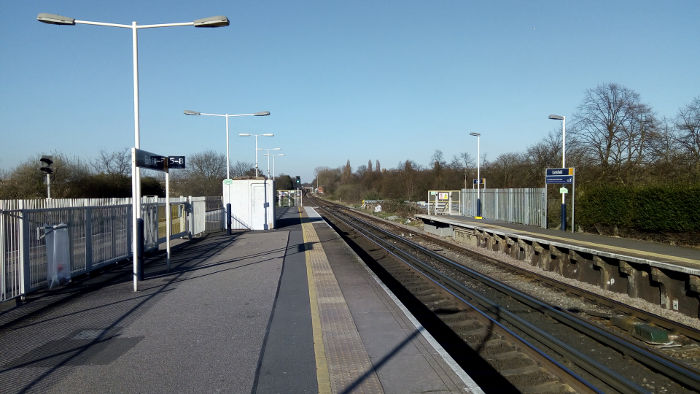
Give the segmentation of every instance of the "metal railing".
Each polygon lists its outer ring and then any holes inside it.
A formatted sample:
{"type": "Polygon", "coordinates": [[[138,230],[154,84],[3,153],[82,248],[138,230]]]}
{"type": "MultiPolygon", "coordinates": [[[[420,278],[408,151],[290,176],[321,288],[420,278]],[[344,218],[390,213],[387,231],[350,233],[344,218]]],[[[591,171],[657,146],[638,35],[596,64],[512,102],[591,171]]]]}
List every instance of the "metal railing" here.
{"type": "Polygon", "coordinates": [[[428,190],[428,201],[427,206],[428,214],[437,215],[462,215],[463,213],[461,201],[461,193],[457,190],[428,190]]]}
{"type": "MultiPolygon", "coordinates": [[[[480,198],[482,207],[481,217],[507,222],[546,227],[546,197],[544,188],[511,188],[507,189],[482,189],[480,198]]],[[[461,193],[462,211],[465,216],[476,216],[477,190],[463,189],[461,193]]]]}
{"type": "MultiPolygon", "coordinates": [[[[0,200],[0,302],[24,295],[47,285],[47,249],[45,231],[52,226],[63,224],[68,226],[69,237],[70,275],[78,275],[131,256],[131,198],[117,199],[62,199],[40,200],[0,200]]],[[[223,229],[224,212],[220,200],[202,197],[171,198],[171,239],[223,229]]],[[[165,199],[154,197],[144,197],[141,206],[144,223],[144,251],[156,250],[160,244],[166,242],[165,199]]]]}

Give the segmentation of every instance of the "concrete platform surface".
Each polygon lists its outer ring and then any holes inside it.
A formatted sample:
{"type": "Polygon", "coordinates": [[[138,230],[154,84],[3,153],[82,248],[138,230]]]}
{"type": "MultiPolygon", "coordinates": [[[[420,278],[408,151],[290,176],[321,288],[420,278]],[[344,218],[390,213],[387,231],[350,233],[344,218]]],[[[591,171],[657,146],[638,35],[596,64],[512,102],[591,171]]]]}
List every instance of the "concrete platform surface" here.
{"type": "Polygon", "coordinates": [[[415,320],[393,300],[347,245],[311,210],[306,213],[293,208],[280,208],[276,231],[263,232],[218,233],[178,245],[172,252],[172,269],[166,273],[163,253],[146,260],[145,279],[133,293],[130,263],[119,264],[94,277],[80,278],[62,289],[32,295],[29,302],[0,313],[0,391],[4,393],[21,392],[237,392],[284,393],[295,392],[481,392],[449,358],[415,320]]]}

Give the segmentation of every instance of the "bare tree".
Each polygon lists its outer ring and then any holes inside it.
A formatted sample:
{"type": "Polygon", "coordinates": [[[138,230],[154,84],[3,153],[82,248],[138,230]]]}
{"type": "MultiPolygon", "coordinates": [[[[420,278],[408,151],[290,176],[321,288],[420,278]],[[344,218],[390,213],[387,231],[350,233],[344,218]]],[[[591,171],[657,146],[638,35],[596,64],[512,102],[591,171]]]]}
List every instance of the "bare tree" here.
{"type": "Polygon", "coordinates": [[[352,168],[348,159],[345,165],[342,170],[341,177],[341,181],[342,183],[346,183],[350,182],[352,175],[352,168]]]}
{"type": "Polygon", "coordinates": [[[255,175],[255,171],[254,164],[251,162],[236,161],[232,166],[230,172],[233,177],[247,177],[255,175]]]}
{"type": "Polygon", "coordinates": [[[640,103],[639,96],[636,92],[611,82],[586,91],[584,99],[575,118],[572,134],[586,149],[592,160],[601,167],[603,176],[613,175],[621,181],[620,172],[624,168],[628,170],[632,167],[637,166],[644,161],[650,142],[650,133],[654,118],[649,107],[640,103]]]}
{"type": "Polygon", "coordinates": [[[682,146],[690,162],[692,163],[695,174],[700,176],[700,97],[696,97],[690,104],[680,109],[675,122],[675,125],[679,132],[678,141],[682,146]]]}
{"type": "Polygon", "coordinates": [[[226,155],[210,150],[203,152],[194,154],[188,157],[187,168],[183,171],[179,171],[173,174],[175,179],[174,192],[183,195],[220,195],[222,188],[222,181],[226,175],[226,155]]]}
{"type": "Polygon", "coordinates": [[[131,170],[131,156],[129,147],[121,150],[113,152],[100,151],[99,156],[91,164],[96,173],[101,174],[111,175],[130,176],[131,170]]]}

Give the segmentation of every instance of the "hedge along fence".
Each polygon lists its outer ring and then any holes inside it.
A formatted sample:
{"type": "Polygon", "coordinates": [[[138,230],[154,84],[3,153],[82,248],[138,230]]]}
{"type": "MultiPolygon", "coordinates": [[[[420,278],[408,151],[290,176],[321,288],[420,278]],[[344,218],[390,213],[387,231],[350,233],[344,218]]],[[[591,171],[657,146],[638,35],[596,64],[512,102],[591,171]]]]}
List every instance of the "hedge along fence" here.
{"type": "Polygon", "coordinates": [[[615,226],[645,232],[700,232],[700,185],[688,186],[639,186],[635,187],[625,186],[603,185],[599,186],[590,186],[579,189],[576,198],[576,219],[579,225],[589,229],[597,225],[615,226]]]}

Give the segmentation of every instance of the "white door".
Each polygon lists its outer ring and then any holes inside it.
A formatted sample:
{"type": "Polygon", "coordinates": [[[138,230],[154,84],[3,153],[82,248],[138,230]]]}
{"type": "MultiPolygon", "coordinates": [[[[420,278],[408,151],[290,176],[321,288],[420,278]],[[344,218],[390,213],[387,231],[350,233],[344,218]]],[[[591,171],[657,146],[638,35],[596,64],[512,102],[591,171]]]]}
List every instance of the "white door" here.
{"type": "Polygon", "coordinates": [[[265,202],[266,204],[265,195],[265,184],[252,184],[252,196],[251,219],[253,230],[266,230],[266,211],[265,202]]]}

